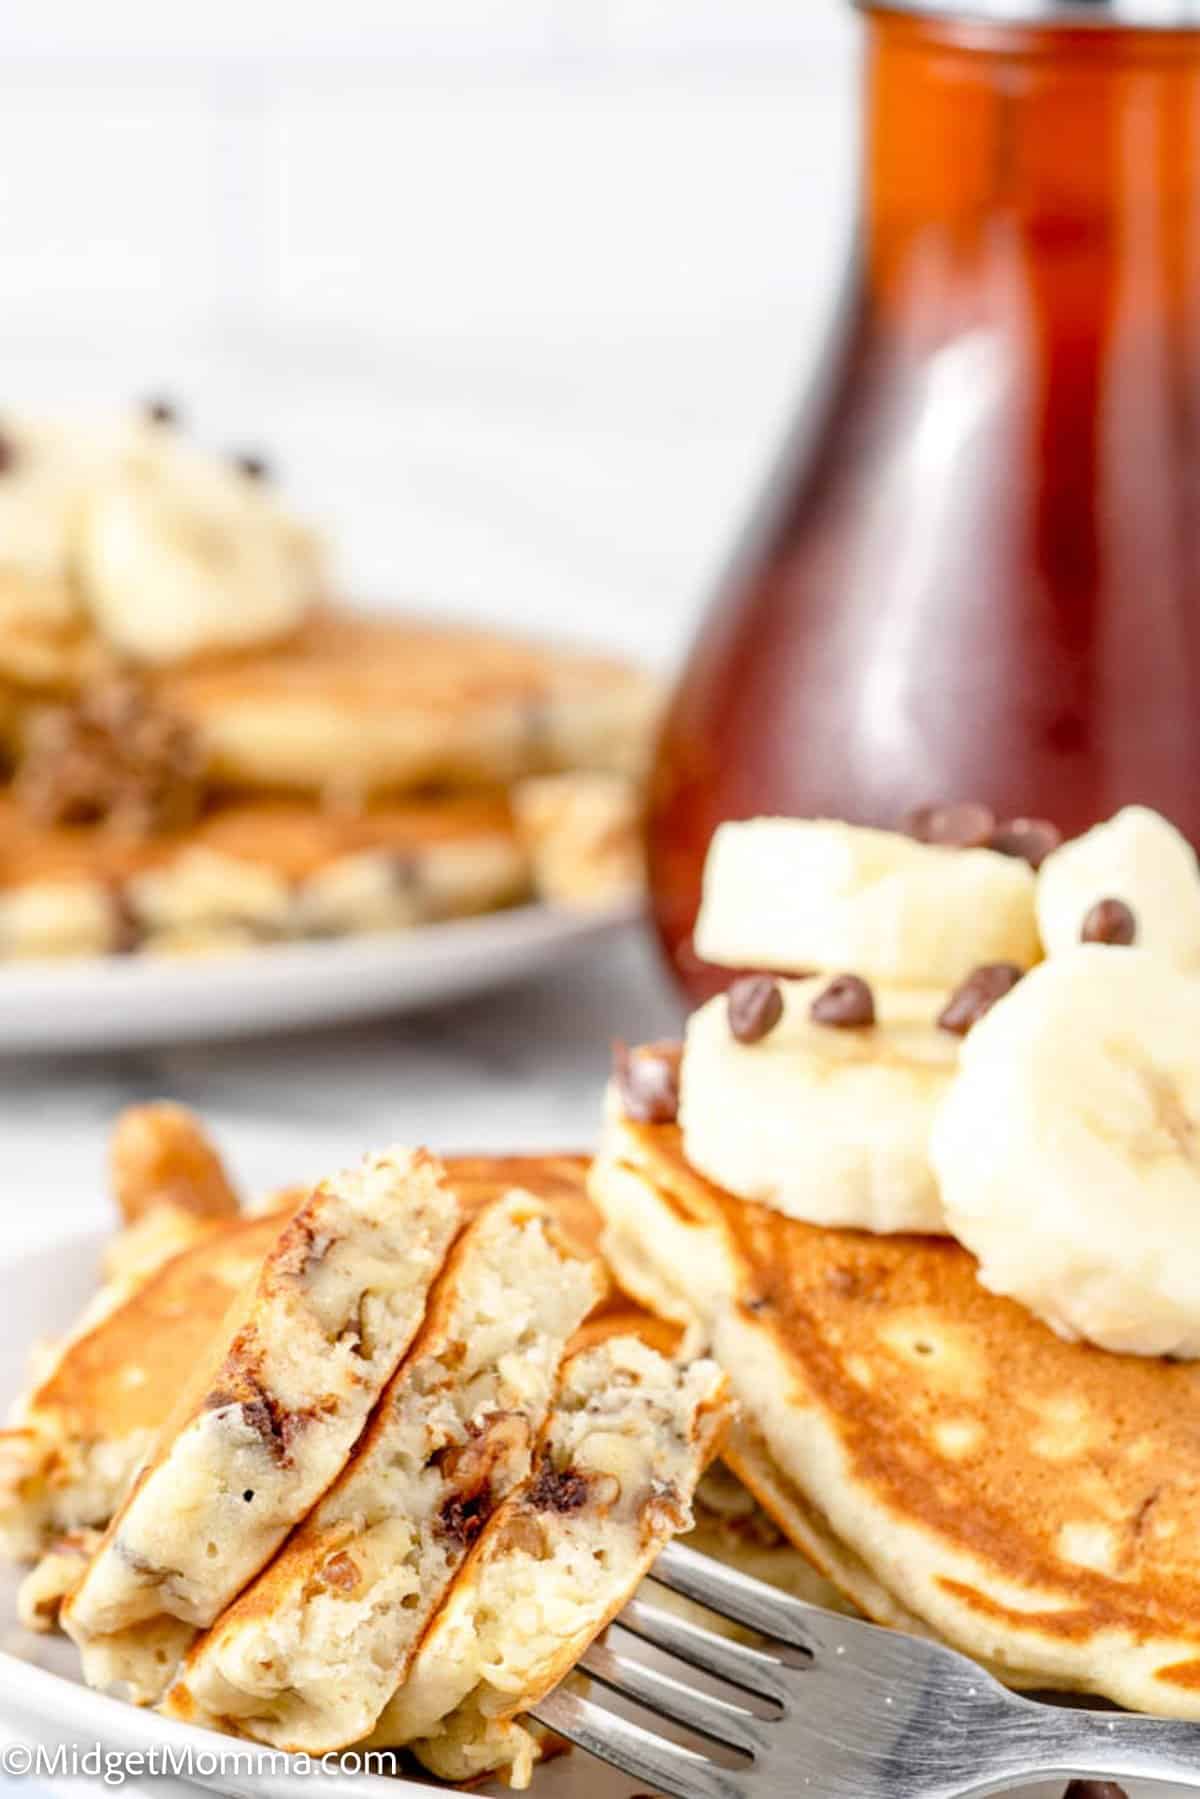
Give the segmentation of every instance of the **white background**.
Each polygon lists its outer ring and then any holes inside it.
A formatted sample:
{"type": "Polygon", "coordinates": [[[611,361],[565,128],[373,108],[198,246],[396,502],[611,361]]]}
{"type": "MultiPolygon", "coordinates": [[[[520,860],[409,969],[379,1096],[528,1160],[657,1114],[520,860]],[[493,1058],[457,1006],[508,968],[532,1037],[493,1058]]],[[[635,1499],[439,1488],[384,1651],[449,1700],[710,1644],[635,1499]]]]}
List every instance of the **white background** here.
{"type": "Polygon", "coordinates": [[[179,397],[205,438],[274,450],[299,496],[334,529],[348,586],[365,595],[560,627],[666,660],[677,650],[819,344],[851,213],[855,22],[842,0],[129,0],[12,0],[0,10],[0,316],[3,404],[101,407],[158,387],[179,397]]]}

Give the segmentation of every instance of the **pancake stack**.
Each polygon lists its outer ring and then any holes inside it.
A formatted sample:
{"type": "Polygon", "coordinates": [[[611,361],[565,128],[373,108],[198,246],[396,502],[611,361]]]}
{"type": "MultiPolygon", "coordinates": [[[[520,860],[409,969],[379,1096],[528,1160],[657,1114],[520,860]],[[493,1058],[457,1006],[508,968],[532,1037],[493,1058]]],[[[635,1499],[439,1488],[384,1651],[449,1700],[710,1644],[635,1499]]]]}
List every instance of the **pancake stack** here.
{"type": "Polygon", "coordinates": [[[1195,859],[1162,819],[1129,814],[1051,853],[1038,826],[1039,870],[986,847],[994,819],[970,842],[916,842],[841,826],[774,821],[724,828],[711,856],[697,942],[714,961],[828,971],[818,976],[744,975],[689,1022],[684,1046],[652,1045],[620,1054],[590,1191],[606,1218],[605,1252],[622,1285],[726,1368],[741,1412],[724,1457],[784,1533],[857,1610],[879,1623],[945,1640],[1019,1687],[1082,1691],[1146,1712],[1200,1718],[1200,1372],[1195,1357],[1200,1075],[1195,951],[1200,895],[1195,859]]]}
{"type": "Polygon", "coordinates": [[[365,613],[334,601],[321,542],[281,505],[257,459],[225,462],[199,453],[159,409],[100,434],[9,421],[0,426],[0,958],[144,952],[211,953],[267,943],[405,928],[540,899],[573,906],[605,905],[640,886],[639,793],[658,701],[654,684],[621,662],[430,621],[365,613]]]}
{"type": "Polygon", "coordinates": [[[543,1745],[523,1716],[571,1667],[630,1594],[665,1541],[690,1527],[692,1495],[729,1422],[725,1380],[712,1362],[679,1354],[679,1336],[612,1287],[596,1249],[601,1221],[587,1199],[582,1157],[435,1158],[389,1151],[307,1193],[271,1196],[257,1215],[212,1208],[217,1163],[195,1124],[175,1108],[144,1108],[120,1121],[113,1159],[127,1219],[106,1284],[74,1331],[43,1362],[0,1447],[0,1524],[7,1553],[34,1563],[21,1588],[21,1618],[32,1629],[65,1628],[80,1646],[86,1678],[171,1714],[282,1748],[325,1754],[370,1738],[454,1779],[499,1770],[524,1786],[543,1745]]]}

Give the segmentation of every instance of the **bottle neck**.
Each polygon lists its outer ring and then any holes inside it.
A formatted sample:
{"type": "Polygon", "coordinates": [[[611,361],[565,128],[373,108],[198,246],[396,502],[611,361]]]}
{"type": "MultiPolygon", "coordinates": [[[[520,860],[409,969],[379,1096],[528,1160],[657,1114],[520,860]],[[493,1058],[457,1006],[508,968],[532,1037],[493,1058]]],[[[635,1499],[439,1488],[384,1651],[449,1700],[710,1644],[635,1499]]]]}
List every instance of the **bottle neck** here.
{"type": "Polygon", "coordinates": [[[866,121],[863,151],[864,269],[874,307],[905,329],[935,329],[1002,313],[1007,305],[1048,307],[1061,328],[1084,330],[1088,319],[1121,314],[1196,322],[1200,305],[1200,33],[982,25],[878,10],[867,14],[866,121]]]}

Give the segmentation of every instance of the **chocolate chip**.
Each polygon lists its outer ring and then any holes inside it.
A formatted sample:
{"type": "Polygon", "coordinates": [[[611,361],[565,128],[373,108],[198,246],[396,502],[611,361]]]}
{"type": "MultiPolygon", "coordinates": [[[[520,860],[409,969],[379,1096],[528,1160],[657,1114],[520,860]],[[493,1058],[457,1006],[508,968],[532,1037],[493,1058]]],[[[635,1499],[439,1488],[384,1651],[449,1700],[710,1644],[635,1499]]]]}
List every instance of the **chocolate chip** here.
{"type": "Polygon", "coordinates": [[[1128,946],[1134,944],[1137,934],[1137,919],[1131,908],[1118,898],[1106,897],[1095,904],[1087,913],[1081,929],[1081,942],[1117,946],[1128,946]]]}
{"type": "Polygon", "coordinates": [[[834,1028],[851,1029],[869,1027],[875,1023],[875,1006],[871,987],[857,975],[845,974],[833,979],[814,1000],[810,1008],[810,1015],[815,1022],[834,1028]]]}
{"type": "Polygon", "coordinates": [[[145,938],[145,931],[140,917],[126,887],[119,883],[114,883],[109,892],[110,939],[109,948],[111,954],[121,956],[134,954],[142,948],[145,938]]]}
{"type": "Polygon", "coordinates": [[[625,1114],[633,1122],[652,1124],[668,1124],[676,1121],[679,1107],[679,1045],[666,1043],[643,1046],[632,1052],[624,1045],[614,1044],[613,1057],[615,1078],[625,1114]]]}
{"type": "Polygon", "coordinates": [[[273,1397],[260,1389],[255,1396],[246,1398],[217,1387],[208,1393],[203,1403],[207,1410],[225,1410],[237,1406],[242,1424],[259,1438],[274,1460],[284,1466],[289,1466],[291,1446],[304,1421],[301,1414],[289,1412],[273,1397]]]}
{"type": "Polygon", "coordinates": [[[1022,977],[1022,970],[1009,962],[978,966],[956,990],[936,1021],[941,1028],[955,1035],[965,1036],[999,1000],[1012,990],[1022,977]]]}
{"type": "Polygon", "coordinates": [[[150,397],[143,402],[142,411],[147,421],[153,424],[168,426],[177,426],[180,421],[180,415],[175,405],[163,396],[159,395],[150,397]]]}
{"type": "Polygon", "coordinates": [[[244,1502],[249,1503],[253,1501],[255,1495],[253,1489],[244,1489],[242,1496],[244,1502]]]}
{"type": "Polygon", "coordinates": [[[946,847],[969,848],[988,846],[996,827],[995,815],[989,807],[978,802],[960,802],[945,806],[921,808],[908,814],[902,823],[902,829],[920,842],[946,847]]]}
{"type": "Polygon", "coordinates": [[[1036,870],[1051,852],[1059,847],[1063,840],[1061,831],[1051,822],[1043,819],[1015,818],[999,824],[990,839],[989,847],[1002,854],[1025,861],[1036,870]]]}
{"type": "Polygon", "coordinates": [[[240,453],[234,457],[234,465],[237,470],[248,478],[255,481],[266,481],[270,474],[270,466],[266,459],[256,454],[240,453]]]}
{"type": "Polygon", "coordinates": [[[1128,1799],[1128,1794],[1122,1786],[1115,1782],[1089,1779],[1073,1779],[1065,1789],[1064,1799],[1128,1799]]]}
{"type": "Polygon", "coordinates": [[[558,1471],[547,1457],[542,1463],[527,1492],[526,1499],[528,1506],[537,1511],[551,1511],[565,1515],[580,1509],[587,1503],[589,1488],[587,1477],[571,1469],[558,1471]]]}
{"type": "Polygon", "coordinates": [[[777,982],[768,975],[740,978],[729,990],[727,1005],[729,1028],[734,1038],[742,1044],[751,1045],[763,1041],[775,1028],[783,1016],[783,997],[777,982]]]}
{"type": "Polygon", "coordinates": [[[486,1485],[471,1494],[454,1494],[446,1499],[439,1511],[436,1528],[440,1535],[464,1547],[469,1547],[481,1533],[493,1510],[495,1502],[490,1485],[486,1485]]]}

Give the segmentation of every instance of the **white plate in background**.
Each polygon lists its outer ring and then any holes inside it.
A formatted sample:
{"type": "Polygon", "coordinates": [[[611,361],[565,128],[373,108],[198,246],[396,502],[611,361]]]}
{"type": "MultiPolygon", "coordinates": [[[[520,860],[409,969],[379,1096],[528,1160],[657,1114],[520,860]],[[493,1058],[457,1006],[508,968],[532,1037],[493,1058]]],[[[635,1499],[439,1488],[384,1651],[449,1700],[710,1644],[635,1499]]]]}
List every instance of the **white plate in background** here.
{"type": "MultiPolygon", "coordinates": [[[[253,1750],[253,1745],[180,1723],[87,1689],[81,1681],[76,1650],[64,1637],[29,1634],[16,1622],[15,1595],[21,1571],[0,1561],[0,1743],[73,1745],[81,1752],[97,1745],[125,1752],[165,1747],[201,1752],[253,1750]]],[[[89,1234],[62,1245],[0,1261],[0,1410],[5,1411],[24,1383],[28,1353],[34,1341],[65,1332],[94,1292],[103,1238],[89,1234]]],[[[401,1789],[431,1799],[455,1790],[369,1773],[298,1776],[281,1772],[226,1774],[197,1782],[243,1799],[392,1799],[401,1789]]],[[[577,1751],[544,1764],[535,1774],[530,1799],[629,1799],[637,1784],[577,1751]]],[[[1132,1799],[1186,1799],[1186,1788],[1136,1782],[1127,1787],[1132,1799]]],[[[80,1782],[34,1775],[26,1791],[79,1795],[80,1782]]],[[[163,1778],[147,1782],[143,1790],[153,1799],[180,1799],[190,1789],[178,1780],[163,1778]]],[[[1064,1781],[1019,1789],[1029,1799],[1061,1799],[1064,1781]]],[[[0,1793],[18,1799],[23,1783],[0,1776],[0,1793]]],[[[509,1789],[488,1783],[476,1793],[505,1795],[509,1789]]],[[[797,1791],[801,1788],[803,1770],[797,1770],[797,1791]]],[[[99,1780],[87,1784],[99,1793],[99,1780]]]]}
{"type": "Polygon", "coordinates": [[[628,927],[639,915],[633,902],[602,911],[580,913],[533,905],[396,932],[258,947],[237,954],[188,958],[141,956],[0,963],[0,1051],[93,1050],[246,1035],[402,1012],[488,990],[537,972],[628,927]]]}

